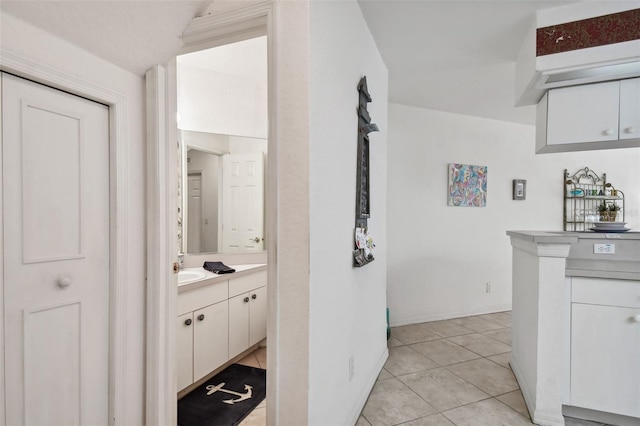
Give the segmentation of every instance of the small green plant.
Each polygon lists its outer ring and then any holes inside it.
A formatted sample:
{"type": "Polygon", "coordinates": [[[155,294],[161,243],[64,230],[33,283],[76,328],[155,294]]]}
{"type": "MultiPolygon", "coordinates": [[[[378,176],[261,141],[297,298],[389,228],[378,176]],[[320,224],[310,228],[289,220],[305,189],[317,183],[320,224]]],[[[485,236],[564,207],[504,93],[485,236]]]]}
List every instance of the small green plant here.
{"type": "Polygon", "coordinates": [[[604,202],[603,202],[597,206],[597,210],[602,213],[603,212],[609,211],[609,209],[606,203],[604,202]]]}
{"type": "Polygon", "coordinates": [[[616,212],[620,210],[620,206],[619,206],[614,202],[610,204],[609,204],[607,208],[608,211],[612,212],[616,212]]]}

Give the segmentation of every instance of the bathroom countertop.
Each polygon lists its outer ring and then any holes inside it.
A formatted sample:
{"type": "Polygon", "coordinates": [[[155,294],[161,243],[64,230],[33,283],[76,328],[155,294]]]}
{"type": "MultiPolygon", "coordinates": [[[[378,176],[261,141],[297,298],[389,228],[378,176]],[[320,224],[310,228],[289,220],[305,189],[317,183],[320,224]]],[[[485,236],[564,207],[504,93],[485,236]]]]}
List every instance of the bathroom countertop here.
{"type": "Polygon", "coordinates": [[[212,284],[243,276],[258,272],[267,270],[267,264],[243,264],[239,265],[226,265],[236,270],[236,272],[223,274],[216,274],[206,270],[202,267],[190,268],[185,268],[181,271],[203,272],[205,275],[201,278],[193,281],[189,281],[178,285],[178,291],[179,293],[212,284]]]}

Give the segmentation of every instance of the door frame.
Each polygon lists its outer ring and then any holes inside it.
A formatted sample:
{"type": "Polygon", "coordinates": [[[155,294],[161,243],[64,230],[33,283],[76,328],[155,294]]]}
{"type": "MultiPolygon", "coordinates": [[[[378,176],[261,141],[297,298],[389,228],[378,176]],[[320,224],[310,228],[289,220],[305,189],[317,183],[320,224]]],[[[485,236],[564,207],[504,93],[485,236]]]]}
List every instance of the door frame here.
{"type": "MultiPolygon", "coordinates": [[[[177,304],[177,279],[169,265],[177,260],[176,223],[177,192],[169,188],[178,188],[175,176],[177,125],[173,119],[176,115],[177,102],[171,89],[176,87],[176,62],[175,57],[165,66],[155,66],[147,75],[147,99],[154,107],[147,107],[148,142],[148,192],[152,198],[147,201],[148,234],[157,236],[148,240],[147,345],[146,424],[174,424],[177,412],[177,389],[175,331],[177,304]]],[[[187,26],[182,36],[184,47],[176,54],[184,54],[267,35],[268,67],[268,119],[269,123],[268,150],[272,155],[267,155],[266,227],[265,231],[268,266],[267,297],[268,301],[267,328],[268,352],[267,360],[269,376],[276,379],[267,381],[267,424],[277,424],[279,415],[278,368],[276,346],[278,340],[277,285],[277,165],[277,122],[275,44],[274,17],[272,0],[197,18],[187,26]]]]}
{"type": "MultiPolygon", "coordinates": [[[[109,425],[124,425],[123,420],[126,414],[128,361],[127,356],[127,328],[126,315],[128,291],[128,282],[131,276],[128,259],[128,239],[129,220],[127,212],[129,195],[128,183],[127,128],[127,112],[128,98],[123,94],[57,69],[42,64],[0,47],[0,70],[45,85],[107,105],[109,109],[109,211],[110,221],[109,254],[110,258],[109,273],[109,396],[109,425]]],[[[0,424],[5,424],[5,394],[4,381],[0,385],[0,424]]],[[[4,319],[3,304],[0,305],[0,347],[4,347],[4,319]]],[[[2,261],[0,264],[0,294],[4,294],[4,274],[2,261]]],[[[0,189],[0,235],[3,235],[2,196],[0,189]]],[[[4,377],[4,352],[0,350],[0,377],[4,377]]],[[[0,151],[0,188],[2,187],[2,164],[0,151]]],[[[0,256],[3,256],[3,244],[0,244],[0,256]]],[[[2,136],[0,131],[0,145],[2,136]]]]}

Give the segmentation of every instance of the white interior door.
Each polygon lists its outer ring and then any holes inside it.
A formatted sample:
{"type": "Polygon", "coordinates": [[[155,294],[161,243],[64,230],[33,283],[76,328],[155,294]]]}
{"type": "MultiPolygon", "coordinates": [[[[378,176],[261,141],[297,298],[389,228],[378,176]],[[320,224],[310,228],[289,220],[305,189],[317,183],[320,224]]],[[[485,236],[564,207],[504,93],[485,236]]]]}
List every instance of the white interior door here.
{"type": "Polygon", "coordinates": [[[109,356],[109,120],[106,106],[3,73],[2,84],[3,211],[5,360],[6,424],[51,425],[108,425],[109,356]]]}
{"type": "Polygon", "coordinates": [[[203,208],[202,191],[202,177],[200,173],[188,174],[188,197],[187,214],[188,218],[187,223],[187,253],[200,253],[202,248],[202,212],[203,208]]]}
{"type": "Polygon", "coordinates": [[[231,154],[223,156],[223,209],[222,228],[223,252],[232,252],[263,251],[264,239],[263,231],[264,221],[264,168],[263,153],[231,154]]]}

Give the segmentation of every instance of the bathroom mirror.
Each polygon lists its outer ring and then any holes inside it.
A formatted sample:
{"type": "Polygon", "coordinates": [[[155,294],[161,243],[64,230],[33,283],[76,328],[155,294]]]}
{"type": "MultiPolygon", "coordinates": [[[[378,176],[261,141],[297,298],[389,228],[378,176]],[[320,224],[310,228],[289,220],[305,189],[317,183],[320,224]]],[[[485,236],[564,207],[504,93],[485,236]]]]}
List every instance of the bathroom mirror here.
{"type": "Polygon", "coordinates": [[[263,139],[187,131],[180,131],[181,162],[180,191],[180,214],[179,230],[181,251],[189,254],[208,253],[257,252],[264,250],[264,205],[265,159],[267,147],[267,140],[263,139]]]}
{"type": "Polygon", "coordinates": [[[186,254],[211,253],[260,252],[264,250],[264,191],[268,128],[267,83],[267,48],[266,37],[262,36],[177,56],[177,83],[179,175],[178,249],[186,254]]]}

